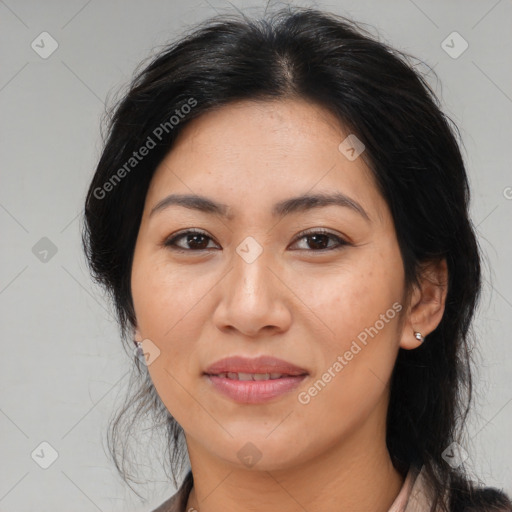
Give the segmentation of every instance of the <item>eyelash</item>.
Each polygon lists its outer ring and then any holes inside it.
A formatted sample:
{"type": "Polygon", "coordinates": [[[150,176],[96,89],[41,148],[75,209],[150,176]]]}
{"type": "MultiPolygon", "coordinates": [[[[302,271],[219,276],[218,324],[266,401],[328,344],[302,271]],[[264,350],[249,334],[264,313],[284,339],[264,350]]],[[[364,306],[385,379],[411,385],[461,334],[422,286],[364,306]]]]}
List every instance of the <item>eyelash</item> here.
{"type": "MultiPolygon", "coordinates": [[[[310,237],[316,235],[322,235],[329,236],[330,238],[335,240],[338,245],[333,247],[315,250],[301,249],[309,252],[317,252],[324,253],[328,251],[341,249],[344,246],[352,245],[345,240],[331,232],[324,229],[319,228],[311,231],[306,231],[299,233],[293,243],[294,244],[303,238],[310,237]]],[[[202,252],[210,249],[184,249],[176,246],[176,241],[191,234],[195,234],[202,235],[210,240],[214,240],[201,230],[192,229],[177,234],[167,239],[163,244],[166,247],[174,251],[182,253],[193,252],[202,252]]]]}

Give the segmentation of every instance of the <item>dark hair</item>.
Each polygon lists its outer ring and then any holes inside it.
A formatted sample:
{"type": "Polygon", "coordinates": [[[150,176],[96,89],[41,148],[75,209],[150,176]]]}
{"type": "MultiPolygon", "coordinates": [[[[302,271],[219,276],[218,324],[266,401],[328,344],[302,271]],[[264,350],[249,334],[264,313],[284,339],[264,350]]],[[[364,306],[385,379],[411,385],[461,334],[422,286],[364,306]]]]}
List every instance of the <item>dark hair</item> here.
{"type": "MultiPolygon", "coordinates": [[[[446,258],[449,276],[445,313],[439,325],[416,351],[400,349],[392,376],[387,424],[387,445],[394,464],[403,473],[410,467],[424,467],[432,493],[432,511],[437,504],[444,510],[510,510],[510,502],[504,494],[492,489],[478,490],[463,467],[453,468],[440,455],[450,443],[460,440],[471,400],[470,327],[482,286],[479,248],[469,216],[469,184],[457,140],[461,137],[455,124],[441,111],[440,103],[424,76],[415,70],[411,56],[388,46],[349,19],[309,8],[288,7],[256,20],[234,14],[213,18],[158,53],[134,78],[127,93],[115,107],[108,126],[108,136],[86,199],[83,244],[93,276],[110,292],[124,339],[136,323],[130,288],[132,257],[148,186],[156,167],[173,146],[176,137],[188,122],[207,112],[237,100],[305,99],[329,110],[350,133],[354,134],[367,146],[363,156],[392,214],[404,266],[406,285],[409,291],[426,263],[446,258]],[[144,158],[131,161],[133,153],[151,141],[151,149],[144,158]],[[450,490],[451,501],[445,505],[442,496],[450,490]]],[[[182,429],[164,407],[149,378],[137,365],[139,373],[134,379],[139,391],[129,399],[112,425],[108,440],[116,466],[127,482],[124,452],[122,419],[134,410],[135,416],[152,411],[166,427],[171,471],[185,456],[182,429]]]]}

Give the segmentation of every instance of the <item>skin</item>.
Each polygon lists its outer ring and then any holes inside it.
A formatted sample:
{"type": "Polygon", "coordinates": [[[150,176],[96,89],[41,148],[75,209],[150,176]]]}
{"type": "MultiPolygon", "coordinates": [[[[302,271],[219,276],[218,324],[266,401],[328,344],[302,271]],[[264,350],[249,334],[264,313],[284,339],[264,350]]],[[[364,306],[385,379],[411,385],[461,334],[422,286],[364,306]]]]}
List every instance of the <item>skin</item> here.
{"type": "Polygon", "coordinates": [[[443,316],[446,288],[440,284],[446,280],[446,262],[432,263],[406,300],[404,270],[391,214],[361,156],[352,162],[337,149],[348,134],[326,109],[296,99],[262,102],[239,101],[199,117],[185,126],[172,150],[157,169],[149,187],[135,249],[131,280],[136,319],[135,337],[157,356],[148,367],[154,385],[165,406],[184,429],[195,483],[187,505],[202,512],[239,511],[387,511],[403,484],[403,476],[393,467],[385,442],[385,421],[389,398],[389,381],[399,348],[414,349],[420,344],[413,331],[426,335],[434,330],[443,316]],[[306,368],[309,374],[299,388],[264,404],[238,404],[215,391],[201,373],[216,360],[233,354],[254,357],[267,353],[306,368]],[[402,305],[401,313],[389,321],[307,405],[298,402],[298,392],[308,390],[365,329],[373,325],[395,302],[402,305]],[[270,211],[274,203],[306,193],[340,191],[361,204],[370,220],[349,208],[332,205],[273,219],[270,211]],[[171,193],[199,194],[230,206],[230,220],[173,204],[149,216],[154,205],[171,193]],[[235,250],[247,236],[252,236],[264,251],[249,265],[235,250]],[[193,227],[206,232],[206,237],[187,243],[187,236],[176,241],[183,254],[163,245],[171,235],[193,227]],[[336,239],[296,236],[304,230],[314,231],[322,227],[350,243],[332,251],[320,248],[337,246],[336,239]],[[251,468],[236,455],[250,441],[261,457],[251,468]]]}

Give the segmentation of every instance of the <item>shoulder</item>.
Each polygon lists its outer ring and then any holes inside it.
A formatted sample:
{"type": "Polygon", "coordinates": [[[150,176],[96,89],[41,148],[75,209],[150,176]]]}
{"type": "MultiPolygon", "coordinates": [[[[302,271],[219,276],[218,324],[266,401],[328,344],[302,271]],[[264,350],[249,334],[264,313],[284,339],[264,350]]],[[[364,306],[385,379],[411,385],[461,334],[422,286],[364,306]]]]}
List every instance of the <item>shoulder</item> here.
{"type": "Polygon", "coordinates": [[[176,493],[158,507],[150,512],[186,512],[185,510],[188,498],[191,490],[193,486],[193,478],[191,470],[189,470],[182,484],[176,493]]]}

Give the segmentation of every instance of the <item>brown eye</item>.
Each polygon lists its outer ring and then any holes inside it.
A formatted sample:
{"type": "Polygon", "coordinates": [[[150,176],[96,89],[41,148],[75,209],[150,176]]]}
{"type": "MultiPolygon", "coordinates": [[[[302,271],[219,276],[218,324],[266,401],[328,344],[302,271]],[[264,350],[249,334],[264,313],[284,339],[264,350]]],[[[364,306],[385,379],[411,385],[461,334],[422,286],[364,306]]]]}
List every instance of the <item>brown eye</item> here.
{"type": "Polygon", "coordinates": [[[164,245],[173,249],[189,251],[199,251],[208,249],[208,241],[213,239],[201,231],[189,230],[174,236],[167,240],[164,245]],[[184,240],[183,245],[178,244],[177,242],[183,240],[184,240]]]}
{"type": "Polygon", "coordinates": [[[315,252],[327,251],[337,249],[350,244],[340,237],[328,231],[322,230],[317,230],[299,234],[297,240],[307,239],[306,245],[308,247],[299,248],[299,250],[312,250],[315,252]],[[334,241],[333,245],[329,246],[329,241],[334,241]]]}

